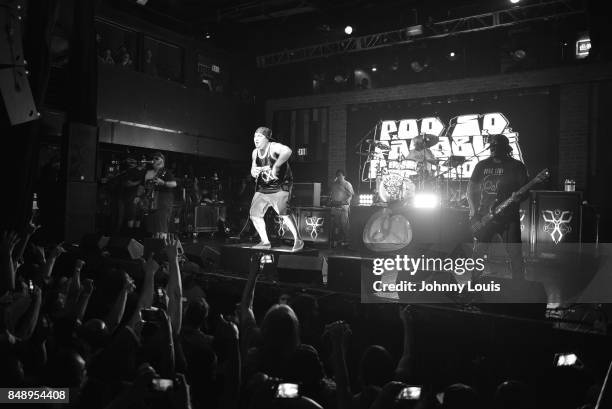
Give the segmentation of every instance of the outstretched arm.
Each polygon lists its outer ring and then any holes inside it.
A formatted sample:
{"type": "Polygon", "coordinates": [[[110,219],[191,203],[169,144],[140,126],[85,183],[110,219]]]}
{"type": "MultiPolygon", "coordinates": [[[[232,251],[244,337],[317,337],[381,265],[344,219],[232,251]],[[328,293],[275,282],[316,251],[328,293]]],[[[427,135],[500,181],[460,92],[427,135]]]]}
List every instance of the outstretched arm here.
{"type": "Polygon", "coordinates": [[[245,357],[251,342],[251,341],[256,324],[253,308],[253,303],[255,288],[260,266],[261,253],[252,253],[250,260],[249,273],[246,285],[245,285],[242,296],[240,306],[240,317],[239,321],[240,325],[240,334],[241,352],[245,357]]]}
{"type": "Polygon", "coordinates": [[[414,316],[410,304],[400,308],[400,318],[402,322],[404,336],[403,343],[403,353],[399,361],[395,372],[396,380],[407,382],[413,374],[414,362],[414,337],[415,333],[414,328],[414,316]]]}
{"type": "Polygon", "coordinates": [[[174,333],[180,333],[182,322],[182,287],[179,264],[178,257],[178,247],[180,243],[176,238],[167,238],[165,242],[166,248],[165,248],[169,263],[169,276],[167,288],[169,297],[168,304],[168,314],[174,333]]]}

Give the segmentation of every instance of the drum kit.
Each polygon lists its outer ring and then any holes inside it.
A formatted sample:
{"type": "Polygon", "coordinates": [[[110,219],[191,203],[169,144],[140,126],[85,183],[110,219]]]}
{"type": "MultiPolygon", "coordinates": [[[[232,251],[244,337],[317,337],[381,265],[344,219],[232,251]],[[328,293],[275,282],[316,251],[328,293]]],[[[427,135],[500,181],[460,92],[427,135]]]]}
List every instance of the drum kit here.
{"type": "Polygon", "coordinates": [[[391,149],[387,144],[371,139],[364,139],[367,149],[357,153],[366,158],[362,170],[361,182],[375,182],[376,203],[380,204],[401,202],[405,204],[410,204],[417,193],[436,193],[450,206],[467,206],[463,185],[462,165],[469,159],[464,156],[435,157],[430,149],[439,143],[439,137],[429,134],[421,134],[413,139],[414,149],[410,150],[407,155],[399,155],[391,159],[389,154],[391,149]]]}

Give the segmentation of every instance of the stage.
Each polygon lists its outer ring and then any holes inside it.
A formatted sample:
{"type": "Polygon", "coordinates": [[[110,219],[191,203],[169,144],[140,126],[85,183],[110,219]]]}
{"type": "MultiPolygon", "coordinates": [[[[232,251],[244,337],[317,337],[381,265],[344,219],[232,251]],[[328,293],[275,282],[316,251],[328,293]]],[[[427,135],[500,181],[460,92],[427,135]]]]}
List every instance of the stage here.
{"type": "MultiPolygon", "coordinates": [[[[259,276],[259,282],[263,285],[275,289],[279,293],[311,293],[321,297],[337,296],[353,303],[383,303],[436,304],[441,308],[472,313],[483,313],[544,321],[563,327],[563,323],[557,318],[569,318],[574,330],[582,325],[576,325],[576,318],[568,308],[574,304],[576,288],[585,287],[590,276],[575,274],[579,266],[585,267],[598,261],[594,256],[587,253],[559,260],[545,260],[526,257],[526,280],[511,280],[511,272],[501,244],[489,251],[496,257],[487,258],[483,274],[457,274],[447,271],[422,269],[408,279],[405,273],[392,268],[378,275],[374,274],[375,266],[381,264],[376,260],[394,260],[409,257],[442,257],[446,260],[466,255],[457,252],[461,247],[415,248],[401,256],[395,253],[379,253],[349,248],[321,248],[306,247],[298,252],[292,252],[289,244],[281,244],[265,251],[253,247],[254,243],[247,242],[227,244],[220,240],[185,241],[182,246],[188,259],[198,264],[200,268],[200,279],[211,279],[216,282],[224,281],[237,283],[245,281],[248,273],[250,256],[254,253],[273,254],[272,264],[265,264],[259,276]],[[493,281],[500,284],[501,290],[495,293],[469,293],[460,294],[449,291],[426,294],[402,291],[372,292],[372,285],[376,279],[389,283],[409,279],[427,283],[450,283],[456,286],[472,281],[474,286],[478,283],[487,283],[493,281]]],[[[591,324],[585,321],[583,330],[592,332],[591,324]]]]}

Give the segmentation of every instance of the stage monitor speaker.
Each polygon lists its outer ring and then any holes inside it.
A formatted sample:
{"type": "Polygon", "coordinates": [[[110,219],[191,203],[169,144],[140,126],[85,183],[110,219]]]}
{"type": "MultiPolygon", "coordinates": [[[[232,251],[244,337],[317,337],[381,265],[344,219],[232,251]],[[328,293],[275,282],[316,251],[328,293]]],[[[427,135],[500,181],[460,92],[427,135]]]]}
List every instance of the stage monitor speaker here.
{"type": "Polygon", "coordinates": [[[185,254],[188,260],[194,262],[200,266],[200,267],[204,267],[211,264],[215,265],[219,265],[221,260],[221,251],[213,246],[205,245],[196,245],[198,246],[193,246],[186,250],[185,254]]]}
{"type": "Polygon", "coordinates": [[[292,207],[320,207],[321,183],[294,183],[292,188],[291,193],[290,203],[292,207]]]}
{"type": "Polygon", "coordinates": [[[361,293],[362,270],[362,261],[360,257],[335,257],[331,256],[327,258],[328,267],[327,286],[329,290],[348,293],[359,294],[361,293]]]}
{"type": "Polygon", "coordinates": [[[68,181],[79,182],[95,182],[96,159],[98,140],[98,128],[94,126],[72,122],[66,124],[64,132],[66,133],[62,148],[62,153],[64,157],[66,165],[66,176],[68,181]]]}
{"type": "Polygon", "coordinates": [[[482,277],[474,282],[476,283],[489,284],[492,280],[500,285],[500,292],[481,292],[479,296],[480,303],[479,306],[482,311],[487,312],[533,319],[544,319],[547,305],[547,295],[542,283],[538,282],[495,277],[494,279],[490,277],[482,277]]]}
{"type": "Polygon", "coordinates": [[[328,267],[326,262],[323,257],[291,255],[280,254],[278,259],[277,268],[278,278],[280,282],[311,284],[323,284],[323,276],[327,276],[328,267]]]}
{"type": "Polygon", "coordinates": [[[110,253],[110,256],[115,258],[122,259],[129,259],[134,260],[142,258],[144,254],[144,246],[134,239],[127,237],[114,236],[110,238],[110,239],[105,249],[110,253]]]}
{"type": "Polygon", "coordinates": [[[95,253],[99,252],[106,247],[110,239],[110,236],[105,236],[101,234],[97,233],[87,234],[83,236],[80,242],[79,247],[82,251],[87,252],[91,252],[95,253]]]}
{"type": "Polygon", "coordinates": [[[97,183],[93,182],[68,182],[66,186],[66,195],[64,219],[64,240],[67,242],[76,242],[85,235],[96,230],[96,213],[97,191],[97,183]]]}

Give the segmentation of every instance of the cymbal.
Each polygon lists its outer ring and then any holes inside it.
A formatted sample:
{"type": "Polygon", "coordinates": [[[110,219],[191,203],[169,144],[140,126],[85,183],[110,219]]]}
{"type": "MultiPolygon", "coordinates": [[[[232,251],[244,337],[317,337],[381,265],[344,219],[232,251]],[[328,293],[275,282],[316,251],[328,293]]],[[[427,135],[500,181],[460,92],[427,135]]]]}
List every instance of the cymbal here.
{"type": "Polygon", "coordinates": [[[387,151],[391,148],[387,145],[381,142],[371,139],[366,139],[365,142],[372,146],[379,148],[379,149],[387,151]]]}
{"type": "Polygon", "coordinates": [[[443,164],[443,166],[450,167],[456,167],[462,165],[465,161],[466,163],[466,157],[464,156],[457,156],[453,155],[448,158],[443,164]]]}
{"type": "Polygon", "coordinates": [[[414,138],[415,142],[415,146],[422,144],[423,148],[429,148],[433,146],[439,142],[439,140],[438,136],[430,134],[423,134],[414,138]]]}

